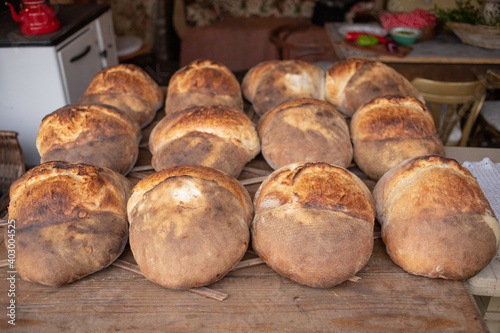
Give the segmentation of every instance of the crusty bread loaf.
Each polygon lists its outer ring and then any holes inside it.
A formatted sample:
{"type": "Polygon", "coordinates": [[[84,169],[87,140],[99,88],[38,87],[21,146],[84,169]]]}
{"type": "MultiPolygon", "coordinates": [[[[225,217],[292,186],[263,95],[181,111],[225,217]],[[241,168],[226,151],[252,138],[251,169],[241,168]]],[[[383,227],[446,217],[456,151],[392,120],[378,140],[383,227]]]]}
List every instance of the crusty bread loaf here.
{"type": "Polygon", "coordinates": [[[153,128],[149,140],[149,148],[152,154],[152,165],[156,171],[180,165],[203,165],[223,171],[236,178],[241,172],[244,166],[260,152],[260,142],[255,127],[245,113],[239,110],[220,105],[203,107],[195,106],[166,116],[153,128]]]}
{"type": "Polygon", "coordinates": [[[339,111],[348,117],[351,117],[359,107],[377,97],[388,95],[411,96],[423,101],[421,94],[418,91],[407,79],[392,68],[378,61],[372,61],[354,58],[351,58],[334,63],[327,71],[325,83],[326,89],[326,100],[334,105],[338,107],[339,111]]]}
{"type": "Polygon", "coordinates": [[[129,243],[135,259],[145,277],[151,281],[168,288],[177,289],[186,289],[210,284],[222,278],[241,260],[247,249],[250,238],[249,226],[253,216],[253,208],[249,193],[237,180],[215,169],[201,166],[180,166],[157,172],[139,181],[134,187],[127,208],[130,225],[130,236],[129,243]]]}
{"type": "Polygon", "coordinates": [[[376,98],[362,106],[353,116],[350,123],[350,130],[354,153],[354,160],[359,168],[371,179],[377,180],[386,172],[400,162],[409,158],[423,155],[436,154],[445,155],[443,142],[439,138],[431,115],[427,108],[418,100],[412,97],[385,96],[376,98]]]}
{"type": "Polygon", "coordinates": [[[127,112],[130,112],[130,117],[138,122],[140,127],[144,127],[152,121],[157,111],[164,103],[164,94],[160,87],[147,72],[138,66],[131,64],[119,64],[119,65],[108,67],[99,72],[92,80],[84,94],[79,100],[78,104],[92,104],[97,102],[117,107],[127,112]]]}
{"type": "Polygon", "coordinates": [[[347,122],[334,106],[327,102],[315,99],[303,98],[285,102],[272,109],[260,118],[258,126],[258,132],[261,143],[261,148],[264,158],[273,169],[277,169],[287,164],[305,161],[316,162],[325,162],[343,167],[348,167],[352,161],[353,153],[347,122]]]}
{"type": "Polygon", "coordinates": [[[436,155],[427,155],[413,158],[402,162],[385,174],[376,185],[373,192],[378,218],[382,226],[382,236],[388,253],[393,261],[409,273],[435,278],[456,279],[467,279],[477,274],[493,259],[497,251],[499,239],[498,221],[493,212],[487,199],[472,174],[454,160],[436,155]]]}
{"type": "Polygon", "coordinates": [[[329,288],[354,276],[368,261],[373,250],[373,231],[375,216],[374,204],[370,191],[362,181],[347,169],[325,163],[298,163],[285,166],[273,172],[261,185],[255,195],[254,202],[255,215],[251,228],[253,248],[268,265],[280,274],[296,282],[313,287],[329,288]]]}
{"type": "Polygon", "coordinates": [[[323,69],[313,64],[299,60],[274,60],[262,62],[251,68],[243,78],[242,87],[244,97],[251,102],[256,113],[261,116],[283,102],[294,99],[303,98],[312,98],[321,100],[325,100],[325,73],[323,69]]]}
{"type": "Polygon", "coordinates": [[[51,162],[33,167],[12,184],[10,191],[9,218],[15,220],[16,232],[16,268],[22,279],[40,284],[57,287],[74,281],[108,266],[121,254],[127,242],[128,230],[126,211],[126,204],[132,187],[130,182],[123,176],[108,169],[85,164],[79,164],[64,162],[51,162]]]}
{"type": "Polygon", "coordinates": [[[137,124],[111,106],[99,105],[67,105],[51,113],[43,118],[37,137],[36,144],[42,163],[53,161],[84,162],[109,168],[122,174],[127,174],[136,162],[138,155],[138,143],[140,139],[140,129],[137,124]]]}
{"type": "Polygon", "coordinates": [[[169,82],[165,105],[165,111],[167,115],[194,106],[222,105],[243,111],[243,99],[240,84],[232,72],[224,65],[217,62],[206,60],[196,60],[181,68],[174,73],[169,82]]]}

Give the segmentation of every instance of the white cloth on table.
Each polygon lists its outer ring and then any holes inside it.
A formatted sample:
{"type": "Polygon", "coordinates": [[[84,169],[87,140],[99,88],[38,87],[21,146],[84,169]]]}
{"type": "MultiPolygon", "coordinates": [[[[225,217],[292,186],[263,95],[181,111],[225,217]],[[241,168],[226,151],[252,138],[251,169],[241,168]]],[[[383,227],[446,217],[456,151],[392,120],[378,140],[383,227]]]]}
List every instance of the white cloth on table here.
{"type": "Polygon", "coordinates": [[[488,158],[484,158],[482,161],[474,162],[467,161],[463,163],[463,166],[468,169],[477,180],[479,185],[483,191],[491,206],[497,218],[500,219],[500,163],[494,163],[488,158]]]}

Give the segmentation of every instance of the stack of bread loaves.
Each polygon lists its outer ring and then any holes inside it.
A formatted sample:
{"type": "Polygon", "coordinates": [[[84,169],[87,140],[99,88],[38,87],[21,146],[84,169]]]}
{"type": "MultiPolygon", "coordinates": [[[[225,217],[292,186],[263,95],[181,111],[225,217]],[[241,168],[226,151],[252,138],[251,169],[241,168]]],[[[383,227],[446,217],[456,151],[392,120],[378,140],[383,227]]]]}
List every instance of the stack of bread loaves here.
{"type": "Polygon", "coordinates": [[[255,157],[260,151],[260,142],[254,125],[244,111],[240,85],[232,73],[223,65],[209,61],[194,61],[193,63],[182,68],[173,75],[170,81],[165,107],[166,115],[152,130],[149,140],[149,148],[152,154],[152,166],[156,171],[180,165],[201,165],[211,167],[227,173],[234,177],[238,177],[246,163],[255,157]]]}
{"type": "Polygon", "coordinates": [[[132,185],[125,177],[108,169],[85,164],[62,162],[50,162],[32,168],[13,183],[10,189],[9,219],[16,220],[16,268],[22,279],[40,284],[57,287],[74,281],[108,266],[121,254],[127,242],[128,232],[126,205],[132,185]]]}
{"type": "Polygon", "coordinates": [[[404,96],[410,96],[423,101],[423,98],[416,88],[402,75],[390,67],[378,61],[372,61],[354,58],[340,61],[333,64],[326,72],[325,85],[325,92],[326,100],[336,106],[347,117],[351,117],[361,106],[377,97],[382,97],[387,95],[404,96]]]}
{"type": "Polygon", "coordinates": [[[301,98],[312,98],[321,100],[325,100],[325,73],[323,69],[317,66],[307,62],[299,60],[274,60],[260,63],[250,69],[244,77],[242,84],[242,88],[244,96],[252,105],[256,113],[261,116],[273,108],[286,101],[301,98]]]}
{"type": "Polygon", "coordinates": [[[487,199],[472,174],[454,160],[436,155],[428,155],[405,160],[389,171],[378,181],[373,191],[378,219],[382,226],[382,236],[388,253],[394,262],[410,273],[434,278],[457,279],[467,279],[475,275],[491,262],[496,254],[499,242],[499,225],[487,199]]]}
{"type": "Polygon", "coordinates": [[[348,125],[343,116],[329,102],[308,98],[302,98],[285,102],[275,107],[261,117],[258,126],[258,132],[261,142],[261,148],[264,158],[273,169],[277,169],[287,164],[305,161],[316,162],[325,162],[343,167],[349,167],[353,157],[353,149],[350,138],[348,125]]]}
{"type": "Polygon", "coordinates": [[[157,83],[141,68],[132,64],[121,64],[106,68],[96,75],[93,79],[82,97],[79,99],[78,104],[102,104],[116,107],[120,112],[124,112],[142,128],[149,124],[153,119],[157,111],[163,104],[163,92],[157,83]]]}
{"type": "Polygon", "coordinates": [[[350,123],[350,130],[354,151],[354,160],[359,168],[370,178],[377,180],[386,172],[400,162],[408,158],[424,155],[435,154],[445,155],[444,146],[437,133],[432,116],[424,104],[412,97],[385,96],[376,98],[360,107],[353,116],[350,123]]]}
{"type": "Polygon", "coordinates": [[[368,261],[373,250],[373,230],[375,218],[375,209],[370,191],[358,177],[346,169],[325,163],[298,163],[285,166],[275,171],[261,184],[254,198],[255,217],[251,227],[253,248],[268,265],[280,274],[298,283],[314,287],[329,288],[354,276],[368,261]]]}
{"type": "Polygon", "coordinates": [[[191,63],[181,68],[174,73],[169,82],[165,104],[165,111],[167,115],[180,111],[192,106],[223,105],[235,109],[243,111],[243,100],[240,85],[233,73],[227,67],[220,63],[207,60],[196,60],[191,63]]]}
{"type": "Polygon", "coordinates": [[[141,180],[134,186],[127,208],[130,227],[130,245],[135,259],[145,277],[151,281],[168,288],[185,289],[207,285],[224,277],[240,260],[246,252],[250,238],[249,226],[253,216],[253,208],[249,193],[237,180],[215,169],[201,166],[180,166],[157,172],[141,180]]]}

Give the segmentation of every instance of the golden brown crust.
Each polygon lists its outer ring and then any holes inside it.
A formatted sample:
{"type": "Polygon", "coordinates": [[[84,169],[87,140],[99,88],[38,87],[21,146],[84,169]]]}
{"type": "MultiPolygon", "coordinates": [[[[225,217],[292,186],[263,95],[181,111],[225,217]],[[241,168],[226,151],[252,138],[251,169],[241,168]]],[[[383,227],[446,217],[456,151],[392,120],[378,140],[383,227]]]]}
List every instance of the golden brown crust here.
{"type": "Polygon", "coordinates": [[[369,190],[359,178],[346,169],[324,163],[299,163],[283,167],[275,171],[261,184],[254,198],[255,216],[252,226],[252,245],[254,249],[265,262],[279,273],[299,283],[314,287],[329,288],[351,277],[366,264],[372,252],[373,246],[373,229],[375,217],[374,203],[369,190]]]}
{"type": "Polygon", "coordinates": [[[357,110],[366,103],[377,97],[388,95],[410,96],[423,101],[421,94],[418,91],[407,79],[390,67],[380,62],[353,58],[340,61],[331,66],[326,73],[326,100],[339,108],[342,113],[351,118],[357,110]]]}
{"type": "Polygon", "coordinates": [[[128,203],[128,209],[132,210],[142,196],[161,182],[170,177],[177,177],[186,175],[212,181],[225,188],[233,194],[238,200],[244,212],[245,221],[250,225],[253,215],[253,204],[248,192],[244,186],[234,178],[229,176],[210,167],[201,166],[183,165],[159,171],[150,175],[135,185],[128,203]]]}
{"type": "Polygon", "coordinates": [[[127,232],[126,205],[132,185],[126,178],[111,170],[90,165],[61,162],[50,162],[32,168],[12,184],[10,192],[9,218],[16,221],[16,269],[24,280],[57,287],[69,283],[108,266],[122,253],[127,241],[127,232]]]}
{"type": "Polygon", "coordinates": [[[325,100],[325,73],[323,69],[317,66],[307,62],[299,60],[282,60],[278,61],[269,61],[258,64],[247,73],[242,82],[242,89],[247,100],[251,102],[256,113],[261,116],[283,102],[300,98],[312,98],[321,100],[325,100]]]}
{"type": "MultiPolygon", "coordinates": [[[[325,82],[325,96],[327,101],[334,105],[341,107],[342,96],[344,90],[348,84],[351,78],[356,72],[365,62],[365,60],[354,58],[348,58],[348,59],[341,61],[336,62],[331,66],[327,69],[326,73],[325,82]]],[[[346,110],[341,110],[344,112],[346,110]]]]}
{"type": "Polygon", "coordinates": [[[110,168],[125,175],[135,163],[138,155],[138,145],[140,130],[137,124],[110,106],[98,105],[66,105],[43,118],[37,137],[36,145],[41,157],[41,163],[57,160],[62,160],[70,162],[81,162],[94,164],[110,168]]]}
{"type": "Polygon", "coordinates": [[[132,64],[119,64],[119,65],[108,67],[104,69],[95,76],[83,96],[98,94],[119,94],[132,95],[143,99],[148,102],[153,110],[158,110],[164,102],[163,92],[157,83],[140,67],[132,64]]]}
{"type": "Polygon", "coordinates": [[[327,102],[319,100],[305,98],[285,102],[277,106],[260,118],[258,126],[258,133],[261,140],[261,148],[263,156],[272,168],[276,169],[288,164],[304,161],[317,162],[325,162],[343,167],[348,167],[352,161],[353,153],[347,122],[334,106],[327,102]]]}
{"type": "Polygon", "coordinates": [[[373,225],[374,221],[374,205],[370,191],[362,181],[347,169],[322,162],[311,163],[306,161],[285,166],[273,172],[260,186],[254,198],[254,208],[256,212],[289,204],[291,208],[301,208],[305,207],[338,211],[349,216],[366,220],[373,225]]]}
{"type": "Polygon", "coordinates": [[[249,195],[245,188],[234,179],[214,169],[203,167],[184,166],[161,171],[143,179],[135,186],[127,208],[130,224],[130,245],[135,259],[146,278],[167,288],[184,289],[203,286],[219,280],[240,261],[247,249],[250,237],[248,212],[252,207],[249,195]]]}
{"type": "Polygon", "coordinates": [[[219,166],[233,177],[237,177],[246,163],[255,157],[260,151],[260,142],[254,126],[246,114],[242,111],[218,105],[203,107],[192,107],[167,116],[157,124],[150,135],[149,146],[157,170],[172,166],[176,163],[183,164],[187,161],[198,164],[213,167],[219,166]],[[162,157],[162,154],[169,154],[171,157],[162,157]],[[179,162],[173,162],[174,157],[179,162]],[[172,150],[174,146],[176,151],[172,150]]]}
{"type": "Polygon", "coordinates": [[[412,97],[385,96],[376,98],[363,106],[354,114],[350,123],[350,130],[354,151],[354,160],[360,169],[370,178],[377,180],[386,172],[400,162],[409,158],[422,155],[437,154],[445,155],[444,147],[437,134],[432,117],[424,104],[412,97]]]}
{"type": "Polygon", "coordinates": [[[194,106],[223,105],[243,111],[243,99],[240,85],[233,73],[227,67],[220,63],[207,60],[196,60],[180,69],[174,73],[169,82],[165,106],[165,111],[167,115],[194,106]]]}
{"type": "Polygon", "coordinates": [[[436,278],[457,279],[467,279],[476,274],[488,264],[495,255],[498,247],[498,222],[487,200],[477,182],[470,172],[455,161],[438,155],[430,155],[416,157],[402,162],[385,174],[376,185],[373,192],[378,218],[382,226],[382,234],[388,253],[395,262],[410,273],[436,278]]]}

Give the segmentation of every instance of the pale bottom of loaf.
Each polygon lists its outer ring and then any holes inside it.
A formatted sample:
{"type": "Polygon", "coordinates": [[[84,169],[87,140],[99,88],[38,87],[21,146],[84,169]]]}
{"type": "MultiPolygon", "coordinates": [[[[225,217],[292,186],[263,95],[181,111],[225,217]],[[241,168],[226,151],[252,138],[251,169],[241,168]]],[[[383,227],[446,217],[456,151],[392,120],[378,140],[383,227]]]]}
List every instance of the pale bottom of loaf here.
{"type": "Polygon", "coordinates": [[[121,174],[126,175],[134,165],[138,157],[138,146],[134,136],[122,135],[102,139],[104,141],[93,141],[72,147],[62,147],[47,152],[41,158],[41,163],[52,161],[62,161],[80,163],[87,163],[108,168],[121,174]]]}
{"type": "Polygon", "coordinates": [[[78,104],[95,104],[108,105],[116,108],[118,112],[125,115],[130,118],[130,120],[134,121],[142,128],[146,127],[154,118],[156,114],[155,106],[151,106],[144,100],[135,96],[123,94],[102,93],[100,94],[86,95],[79,99],[78,104]]]}
{"type": "Polygon", "coordinates": [[[406,271],[413,274],[426,276],[432,278],[459,279],[466,279],[475,275],[493,260],[497,250],[496,237],[482,215],[464,213],[441,218],[429,219],[412,219],[414,220],[389,218],[382,228],[382,236],[386,245],[386,249],[392,260],[406,271]]]}
{"type": "MultiPolygon", "coordinates": [[[[271,143],[263,142],[262,149],[262,154],[267,163],[275,170],[286,165],[305,161],[318,162],[324,162],[346,168],[349,166],[352,159],[352,149],[349,142],[347,141],[348,146],[335,143],[330,143],[320,137],[314,138],[304,138],[303,142],[288,140],[276,140],[271,143]]],[[[296,139],[302,136],[295,136],[296,139]]]]}
{"type": "Polygon", "coordinates": [[[444,148],[441,142],[438,138],[430,138],[426,139],[412,139],[398,140],[398,139],[379,141],[358,141],[354,142],[354,160],[359,168],[370,178],[376,180],[380,179],[386,172],[404,160],[414,157],[435,154],[445,156],[444,148]]]}
{"type": "Polygon", "coordinates": [[[354,276],[359,270],[365,266],[373,251],[373,228],[369,222],[351,217],[341,213],[325,210],[320,210],[305,208],[274,208],[256,214],[252,227],[252,246],[262,259],[272,268],[281,275],[301,284],[313,287],[330,288],[354,276]]]}
{"type": "MultiPolygon", "coordinates": [[[[46,221],[40,220],[37,226],[19,227],[16,232],[16,268],[22,279],[44,285],[56,287],[78,280],[85,276],[105,268],[109,265],[122,253],[127,242],[127,222],[125,216],[121,217],[109,214],[93,214],[86,217],[50,225],[53,221],[46,221]]],[[[22,221],[16,221],[16,226],[22,226],[22,221]]]]}
{"type": "Polygon", "coordinates": [[[194,106],[204,106],[223,105],[229,108],[243,111],[244,105],[241,95],[236,94],[230,95],[213,93],[213,92],[208,93],[190,92],[186,92],[182,93],[172,93],[168,95],[165,105],[165,112],[167,116],[194,106]]]}
{"type": "Polygon", "coordinates": [[[159,151],[154,153],[152,157],[152,166],[157,171],[167,169],[175,166],[186,165],[200,165],[210,167],[224,172],[235,178],[237,178],[250,158],[249,153],[244,149],[211,134],[194,132],[172,141],[162,147],[159,151]]]}

